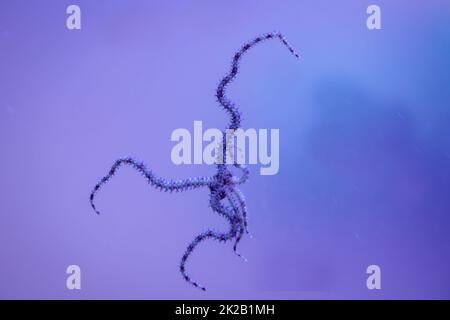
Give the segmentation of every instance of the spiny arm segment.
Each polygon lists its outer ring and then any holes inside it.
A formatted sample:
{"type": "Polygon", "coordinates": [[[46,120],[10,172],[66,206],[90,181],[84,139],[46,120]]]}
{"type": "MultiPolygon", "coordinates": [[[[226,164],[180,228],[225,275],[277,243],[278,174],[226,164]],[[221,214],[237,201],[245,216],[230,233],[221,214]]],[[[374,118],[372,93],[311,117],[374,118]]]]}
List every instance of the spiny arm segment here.
{"type": "Polygon", "coordinates": [[[116,160],[107,175],[102,178],[95,186],[90,196],[90,202],[93,209],[97,214],[101,213],[96,209],[94,202],[95,195],[101,188],[104,185],[113,177],[121,165],[128,165],[130,166],[139,172],[145,177],[149,184],[156,188],[166,192],[179,192],[198,188],[210,185],[214,178],[206,177],[200,177],[178,180],[171,180],[158,177],[149,169],[145,166],[146,165],[142,162],[129,157],[116,160]]]}
{"type": "Polygon", "coordinates": [[[220,104],[226,111],[230,115],[231,119],[228,129],[232,129],[235,130],[241,126],[241,114],[239,110],[232,101],[227,98],[225,94],[226,88],[230,82],[234,80],[237,75],[239,67],[239,63],[242,57],[246,52],[257,44],[266,40],[271,39],[279,39],[283,45],[287,47],[290,52],[297,58],[299,58],[298,54],[286,40],[281,33],[267,33],[267,34],[257,37],[251,41],[243,45],[239,51],[235,53],[229,73],[225,76],[219,84],[216,92],[216,96],[217,100],[220,104]]]}
{"type": "Polygon", "coordinates": [[[212,239],[221,242],[226,242],[236,237],[237,231],[238,226],[239,228],[239,223],[237,223],[236,218],[231,208],[226,207],[220,203],[220,196],[214,192],[211,195],[211,206],[213,210],[223,216],[227,217],[230,221],[230,229],[228,233],[220,233],[210,230],[207,231],[200,234],[190,243],[182,257],[179,268],[182,275],[184,279],[195,287],[200,289],[206,292],[206,288],[195,281],[186,273],[186,269],[185,265],[188,259],[198,245],[202,242],[208,239],[212,239]]]}
{"type": "Polygon", "coordinates": [[[234,163],[234,166],[242,171],[242,175],[239,177],[237,177],[233,176],[233,182],[237,185],[239,185],[245,183],[249,178],[249,170],[243,165],[236,163],[234,163]]]}
{"type": "Polygon", "coordinates": [[[233,196],[235,193],[233,192],[228,194],[226,198],[227,198],[231,206],[230,211],[231,209],[234,213],[234,217],[235,217],[234,221],[237,225],[238,230],[236,235],[235,240],[233,247],[233,251],[234,251],[236,255],[243,259],[244,261],[248,260],[237,251],[237,246],[241,240],[243,235],[245,231],[244,220],[242,209],[233,196]]]}

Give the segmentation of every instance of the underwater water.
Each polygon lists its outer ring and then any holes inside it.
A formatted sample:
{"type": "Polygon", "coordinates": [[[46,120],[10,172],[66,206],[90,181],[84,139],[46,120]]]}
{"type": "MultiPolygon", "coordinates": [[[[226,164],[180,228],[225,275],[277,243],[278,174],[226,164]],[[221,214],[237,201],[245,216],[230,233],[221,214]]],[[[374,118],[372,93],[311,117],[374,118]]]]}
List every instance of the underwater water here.
{"type": "Polygon", "coordinates": [[[81,30],[68,30],[66,25],[68,1],[1,1],[0,5],[0,298],[125,299],[375,299],[450,298],[450,87],[450,3],[445,1],[282,1],[143,1],[76,1],[81,9],[81,30]],[[94,214],[88,197],[97,181],[106,174],[116,159],[131,156],[142,160],[160,176],[178,179],[215,174],[214,165],[175,165],[171,160],[171,133],[178,128],[192,128],[195,119],[212,128],[224,128],[229,119],[213,97],[219,81],[228,71],[234,53],[247,41],[262,33],[280,31],[301,56],[297,61],[278,42],[265,42],[242,58],[240,73],[227,92],[243,113],[243,128],[278,128],[280,133],[280,166],[277,175],[260,176],[258,165],[249,165],[250,179],[240,188],[246,197],[251,237],[244,236],[239,250],[248,259],[246,263],[233,254],[232,243],[202,242],[186,264],[190,275],[209,288],[205,293],[186,283],[178,271],[183,252],[196,235],[208,229],[227,230],[226,220],[211,211],[207,188],[171,194],[151,188],[143,177],[128,167],[123,169],[97,194],[96,203],[102,215],[94,214]],[[382,30],[368,30],[366,7],[374,2],[381,7],[382,30]],[[66,267],[78,264],[82,275],[82,290],[66,289],[66,267]],[[368,265],[381,267],[381,290],[369,290],[366,285],[368,265]]]}

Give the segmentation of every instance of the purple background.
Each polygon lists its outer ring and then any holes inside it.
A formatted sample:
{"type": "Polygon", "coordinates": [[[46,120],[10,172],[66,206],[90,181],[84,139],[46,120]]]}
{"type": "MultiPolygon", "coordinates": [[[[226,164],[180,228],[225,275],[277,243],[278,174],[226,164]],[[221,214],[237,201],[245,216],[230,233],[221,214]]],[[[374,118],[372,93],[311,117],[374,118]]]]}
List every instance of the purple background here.
{"type": "Polygon", "coordinates": [[[450,298],[450,108],[450,2],[446,1],[160,1],[0,1],[0,298],[195,298],[287,298],[450,298]],[[115,158],[131,155],[143,160],[161,176],[175,178],[214,174],[213,166],[175,166],[170,159],[170,133],[177,128],[192,128],[194,120],[202,120],[205,127],[223,127],[228,120],[213,98],[215,87],[228,68],[233,54],[244,41],[271,30],[280,30],[303,57],[298,62],[277,42],[266,42],[246,56],[239,76],[228,92],[244,112],[245,128],[280,128],[281,143],[279,175],[259,176],[259,167],[251,166],[252,178],[242,189],[247,198],[253,239],[244,238],[240,251],[250,260],[246,264],[234,255],[230,244],[203,243],[186,265],[191,276],[209,288],[205,294],[183,282],[177,267],[185,248],[195,235],[208,228],[226,229],[225,221],[208,208],[208,193],[205,189],[179,194],[165,194],[148,187],[144,179],[130,169],[124,169],[100,192],[96,202],[103,215],[95,216],[87,198],[96,181],[107,172],[115,158]],[[70,4],[79,4],[82,11],[82,31],[67,31],[65,8],[70,4]],[[369,31],[366,27],[366,7],[374,2],[382,8],[382,31],[369,31]],[[68,291],[65,286],[67,265],[78,264],[82,270],[82,291],[68,291]],[[372,263],[382,267],[382,290],[367,290],[365,269],[372,263]]]}

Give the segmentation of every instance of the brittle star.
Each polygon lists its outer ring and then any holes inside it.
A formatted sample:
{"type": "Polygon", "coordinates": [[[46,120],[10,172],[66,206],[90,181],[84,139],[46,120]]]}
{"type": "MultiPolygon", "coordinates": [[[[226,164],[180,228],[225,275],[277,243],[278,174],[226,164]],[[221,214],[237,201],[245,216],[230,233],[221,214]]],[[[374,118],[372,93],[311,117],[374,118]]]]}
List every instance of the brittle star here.
{"type": "MultiPolygon", "coordinates": [[[[202,290],[206,290],[206,288],[190,278],[186,272],[185,265],[188,259],[198,245],[205,240],[210,239],[226,242],[234,240],[233,249],[236,254],[243,258],[237,251],[237,246],[246,232],[248,235],[246,202],[243,195],[237,186],[247,182],[250,173],[246,167],[234,161],[230,164],[225,161],[216,161],[217,173],[211,177],[197,177],[180,180],[169,180],[157,176],[141,162],[130,157],[115,160],[108,174],[101,179],[95,186],[90,196],[90,203],[95,212],[99,214],[94,203],[94,197],[101,187],[112,178],[120,166],[129,165],[142,174],[151,186],[166,192],[178,192],[205,187],[209,188],[210,194],[210,206],[212,210],[225,218],[229,223],[230,227],[228,232],[220,233],[209,230],[200,234],[190,243],[181,259],[179,269],[184,279],[189,283],[202,290]],[[231,166],[241,171],[241,176],[232,175],[231,166]],[[221,202],[225,200],[228,206],[221,202]]],[[[280,33],[269,33],[258,37],[243,45],[234,55],[229,73],[222,79],[217,88],[216,93],[217,101],[230,116],[230,122],[226,129],[235,130],[241,127],[241,113],[235,104],[225,96],[225,92],[228,85],[237,75],[241,58],[247,51],[262,41],[270,39],[279,39],[296,58],[300,57],[280,33]]],[[[225,130],[223,134],[223,140],[219,146],[224,156],[227,144],[225,130]]]]}

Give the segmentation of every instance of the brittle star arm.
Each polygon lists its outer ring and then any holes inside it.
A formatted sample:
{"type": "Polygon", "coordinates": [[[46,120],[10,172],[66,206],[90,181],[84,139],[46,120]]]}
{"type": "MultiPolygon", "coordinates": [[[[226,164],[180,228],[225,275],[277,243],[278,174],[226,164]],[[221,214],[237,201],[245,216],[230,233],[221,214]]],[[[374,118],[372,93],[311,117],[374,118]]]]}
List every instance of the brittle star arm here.
{"type": "Polygon", "coordinates": [[[145,166],[146,165],[142,162],[129,157],[127,158],[119,159],[115,161],[107,175],[102,178],[95,186],[90,196],[90,202],[93,209],[97,214],[101,213],[96,209],[94,202],[95,195],[101,188],[104,185],[113,177],[121,165],[128,165],[135,169],[143,175],[152,186],[165,192],[169,191],[170,192],[174,191],[178,192],[209,186],[213,179],[212,177],[198,177],[186,179],[175,180],[171,180],[158,177],[149,169],[145,166]]]}
{"type": "Polygon", "coordinates": [[[229,73],[221,80],[216,91],[216,97],[218,102],[225,110],[230,115],[231,119],[228,129],[236,129],[241,127],[241,114],[239,110],[235,104],[227,98],[225,93],[226,89],[230,82],[234,80],[238,73],[239,67],[239,63],[242,57],[246,52],[257,44],[265,40],[272,39],[279,39],[283,45],[287,47],[290,52],[297,58],[299,58],[299,56],[286,40],[281,33],[270,33],[257,37],[253,40],[243,45],[239,51],[235,53],[229,73]]]}
{"type": "Polygon", "coordinates": [[[236,187],[234,189],[233,187],[233,192],[237,199],[238,199],[239,205],[240,210],[242,215],[243,220],[244,228],[247,234],[249,234],[248,227],[248,217],[246,203],[245,198],[241,191],[236,187]]]}
{"type": "Polygon", "coordinates": [[[233,176],[233,182],[238,185],[245,183],[248,180],[249,176],[249,170],[244,166],[240,164],[236,163],[235,162],[234,166],[242,171],[242,175],[239,177],[237,177],[233,176]]]}
{"type": "Polygon", "coordinates": [[[184,279],[195,287],[200,289],[206,292],[206,288],[195,281],[186,273],[185,265],[188,259],[198,245],[202,242],[208,239],[212,239],[217,240],[221,242],[225,242],[230,240],[236,237],[237,229],[237,223],[233,223],[233,215],[230,210],[226,208],[221,204],[218,196],[214,192],[211,195],[211,205],[214,211],[218,212],[221,215],[229,218],[231,222],[230,225],[230,229],[228,233],[219,233],[209,230],[200,234],[190,243],[182,257],[179,268],[182,275],[184,279]]]}
{"type": "Polygon", "coordinates": [[[237,246],[241,240],[244,233],[246,229],[245,228],[244,218],[242,214],[242,208],[239,202],[239,198],[237,202],[233,195],[236,196],[236,195],[233,190],[233,192],[229,193],[226,197],[228,200],[234,213],[234,219],[236,219],[232,222],[236,223],[238,227],[238,230],[233,247],[233,251],[234,251],[236,255],[243,259],[244,261],[248,260],[237,251],[237,246]]]}

